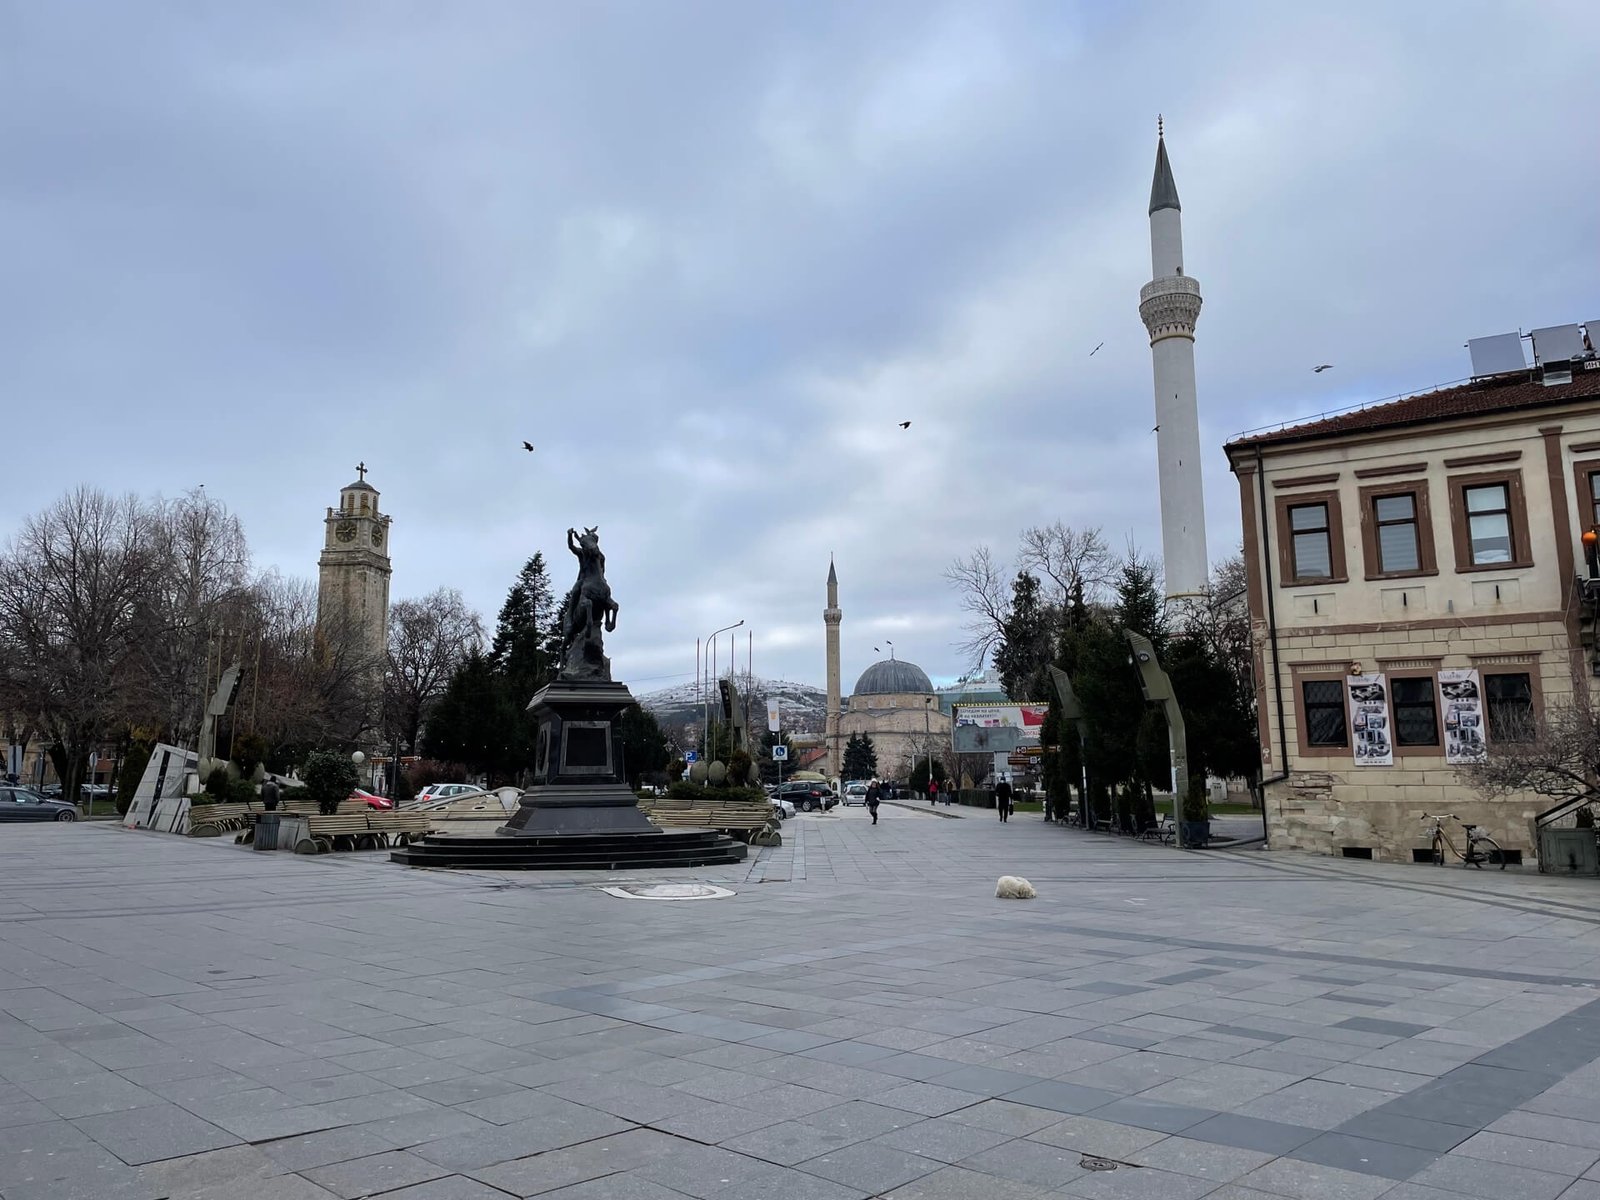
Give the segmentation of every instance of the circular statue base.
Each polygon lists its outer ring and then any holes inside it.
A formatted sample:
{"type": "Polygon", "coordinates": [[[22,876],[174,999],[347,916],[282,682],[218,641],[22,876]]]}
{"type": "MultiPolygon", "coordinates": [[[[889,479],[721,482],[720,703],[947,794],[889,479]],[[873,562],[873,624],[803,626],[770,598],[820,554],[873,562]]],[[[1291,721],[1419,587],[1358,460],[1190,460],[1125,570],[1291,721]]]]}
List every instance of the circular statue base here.
{"type": "Polygon", "coordinates": [[[648,834],[567,834],[473,837],[431,835],[392,852],[390,860],[407,866],[458,869],[505,870],[590,870],[651,869],[729,864],[744,860],[748,852],[746,845],[717,830],[666,830],[648,834]]]}

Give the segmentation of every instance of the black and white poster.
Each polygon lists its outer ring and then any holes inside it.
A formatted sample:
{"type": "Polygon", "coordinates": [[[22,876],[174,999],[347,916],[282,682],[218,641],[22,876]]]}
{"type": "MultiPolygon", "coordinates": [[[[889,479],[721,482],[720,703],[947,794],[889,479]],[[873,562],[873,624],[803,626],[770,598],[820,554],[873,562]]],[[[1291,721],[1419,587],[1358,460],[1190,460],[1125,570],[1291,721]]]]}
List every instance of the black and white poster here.
{"type": "Polygon", "coordinates": [[[1483,695],[1479,671],[1471,669],[1439,670],[1438,679],[1445,736],[1445,757],[1448,764],[1468,764],[1482,761],[1486,752],[1485,728],[1483,718],[1483,695]]]}
{"type": "Polygon", "coordinates": [[[1351,736],[1355,765],[1360,766],[1393,766],[1393,749],[1389,699],[1386,674],[1376,673],[1348,676],[1346,681],[1349,704],[1351,736]]]}

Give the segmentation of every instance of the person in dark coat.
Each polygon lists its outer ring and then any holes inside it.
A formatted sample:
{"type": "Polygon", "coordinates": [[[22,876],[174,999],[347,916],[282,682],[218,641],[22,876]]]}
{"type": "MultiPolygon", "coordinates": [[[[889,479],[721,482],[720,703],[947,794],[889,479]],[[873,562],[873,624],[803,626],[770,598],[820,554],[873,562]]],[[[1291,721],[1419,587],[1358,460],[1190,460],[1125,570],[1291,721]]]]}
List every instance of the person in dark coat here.
{"type": "Polygon", "coordinates": [[[866,794],[866,805],[871,816],[873,825],[878,824],[878,816],[881,797],[881,789],[878,781],[874,778],[869,784],[866,794]]]}
{"type": "Polygon", "coordinates": [[[995,791],[996,806],[999,814],[999,820],[1003,823],[1008,822],[1012,809],[1012,786],[1003,775],[996,784],[995,791]]]}

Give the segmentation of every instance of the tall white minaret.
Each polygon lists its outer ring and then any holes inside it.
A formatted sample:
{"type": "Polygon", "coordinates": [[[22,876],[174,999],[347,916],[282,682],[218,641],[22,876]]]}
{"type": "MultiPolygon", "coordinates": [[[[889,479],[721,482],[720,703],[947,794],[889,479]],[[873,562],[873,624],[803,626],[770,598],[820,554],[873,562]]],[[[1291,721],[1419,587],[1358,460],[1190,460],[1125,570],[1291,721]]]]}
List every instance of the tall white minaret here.
{"type": "Polygon", "coordinates": [[[1202,593],[1207,584],[1209,565],[1206,542],[1193,335],[1202,303],[1198,283],[1184,272],[1180,205],[1164,142],[1164,132],[1158,119],[1158,147],[1149,209],[1153,279],[1141,289],[1139,313],[1149,332],[1152,351],[1165,590],[1168,599],[1202,593]]]}
{"type": "Polygon", "coordinates": [[[825,721],[825,742],[827,768],[830,777],[838,777],[842,769],[842,748],[840,744],[841,679],[840,668],[840,626],[843,614],[839,605],[837,576],[831,559],[827,582],[827,606],[825,610],[827,702],[825,721]]]}

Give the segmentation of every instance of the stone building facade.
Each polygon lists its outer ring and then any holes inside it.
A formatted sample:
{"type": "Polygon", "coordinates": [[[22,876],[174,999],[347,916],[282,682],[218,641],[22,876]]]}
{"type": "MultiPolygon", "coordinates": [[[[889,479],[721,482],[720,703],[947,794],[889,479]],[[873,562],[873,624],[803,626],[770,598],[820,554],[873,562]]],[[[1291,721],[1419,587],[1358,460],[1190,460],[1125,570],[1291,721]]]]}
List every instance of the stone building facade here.
{"type": "Polygon", "coordinates": [[[1600,520],[1600,370],[1577,370],[1566,383],[1545,381],[1525,370],[1234,441],[1225,448],[1240,488],[1269,832],[1272,846],[1407,862],[1430,844],[1421,815],[1444,812],[1481,825],[1506,849],[1533,860],[1532,818],[1549,803],[1534,795],[1488,801],[1464,782],[1460,766],[1485,744],[1527,738],[1529,721],[1567,697],[1593,671],[1580,644],[1582,532],[1600,520]]]}

